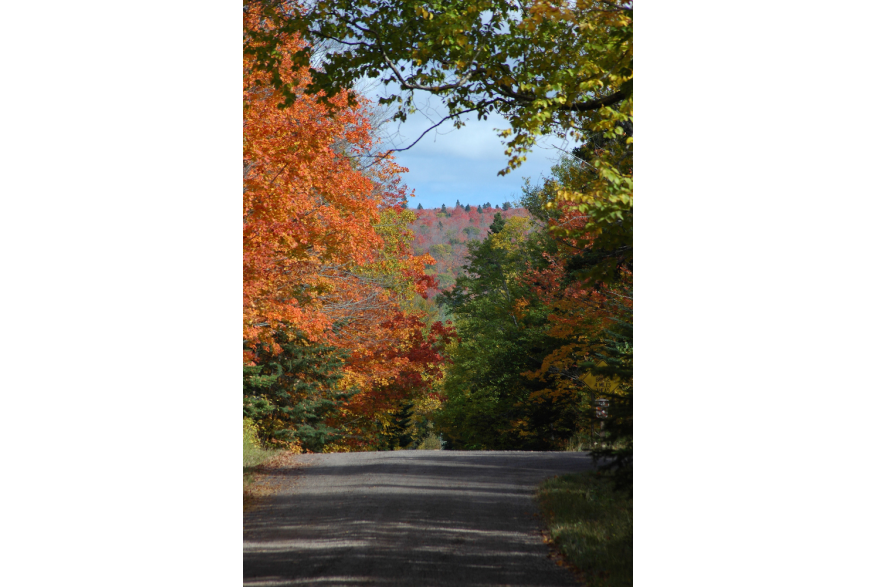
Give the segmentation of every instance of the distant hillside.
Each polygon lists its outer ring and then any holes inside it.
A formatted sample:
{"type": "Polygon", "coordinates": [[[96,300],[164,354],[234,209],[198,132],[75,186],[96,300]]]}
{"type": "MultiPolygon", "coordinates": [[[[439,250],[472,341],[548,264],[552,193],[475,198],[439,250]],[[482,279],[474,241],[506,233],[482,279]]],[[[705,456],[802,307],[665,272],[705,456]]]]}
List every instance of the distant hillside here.
{"type": "Polygon", "coordinates": [[[417,220],[410,226],[415,235],[413,246],[415,254],[430,253],[437,263],[426,270],[438,280],[440,289],[432,289],[427,293],[431,299],[441,290],[449,289],[453,287],[464,263],[467,252],[466,242],[474,240],[481,241],[486,237],[495,214],[499,211],[505,219],[513,217],[530,217],[529,212],[523,208],[510,208],[506,210],[492,207],[471,207],[468,213],[463,206],[448,207],[444,213],[439,209],[421,209],[413,210],[417,215],[417,220]]]}

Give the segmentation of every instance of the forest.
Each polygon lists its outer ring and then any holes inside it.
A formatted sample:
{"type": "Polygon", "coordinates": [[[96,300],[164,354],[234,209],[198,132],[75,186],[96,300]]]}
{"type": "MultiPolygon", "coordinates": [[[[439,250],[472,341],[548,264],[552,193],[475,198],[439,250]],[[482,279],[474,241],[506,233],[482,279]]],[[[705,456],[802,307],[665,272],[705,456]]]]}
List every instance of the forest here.
{"type": "Polygon", "coordinates": [[[427,298],[433,298],[441,291],[453,287],[462,270],[468,251],[468,242],[484,240],[497,212],[505,219],[530,215],[525,208],[514,208],[507,201],[502,207],[492,208],[489,202],[473,207],[471,205],[461,206],[458,201],[456,207],[440,209],[425,209],[419,205],[416,211],[416,220],[408,227],[414,232],[413,251],[417,254],[429,254],[435,262],[426,268],[427,273],[435,278],[438,286],[427,289],[427,298]]]}
{"type": "Polygon", "coordinates": [[[500,3],[489,3],[495,13],[518,23],[511,29],[481,21],[468,3],[422,4],[400,0],[388,3],[405,22],[414,44],[393,41],[393,19],[371,11],[367,2],[352,2],[340,7],[321,3],[304,12],[296,2],[244,2],[243,114],[243,415],[262,444],[287,450],[321,452],[427,448],[556,450],[590,448],[610,457],[622,480],[632,474],[633,395],[632,12],[598,8],[599,3],[530,2],[518,13],[500,3]],[[515,203],[411,209],[412,191],[404,182],[405,171],[380,140],[378,111],[398,106],[394,120],[405,120],[414,90],[431,92],[445,100],[452,123],[467,111],[506,117],[507,171],[520,165],[539,135],[571,132],[575,145],[538,184],[526,183],[515,203]],[[354,88],[362,76],[394,81],[401,88],[397,97],[372,103],[354,88]],[[540,45],[552,47],[550,59],[536,50],[540,45]],[[563,36],[587,26],[591,34],[563,36]]]}

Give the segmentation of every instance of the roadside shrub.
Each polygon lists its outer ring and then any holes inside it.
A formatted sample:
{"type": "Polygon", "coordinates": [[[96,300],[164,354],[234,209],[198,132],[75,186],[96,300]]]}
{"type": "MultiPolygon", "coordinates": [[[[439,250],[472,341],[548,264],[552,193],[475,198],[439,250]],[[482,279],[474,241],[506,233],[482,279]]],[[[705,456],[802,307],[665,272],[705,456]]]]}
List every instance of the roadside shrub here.
{"type": "Polygon", "coordinates": [[[417,450],[439,450],[442,448],[440,439],[436,434],[431,433],[417,446],[417,450]]]}
{"type": "Polygon", "coordinates": [[[258,428],[251,418],[243,418],[243,440],[245,451],[247,446],[255,448],[261,448],[261,444],[258,437],[258,428]]]}

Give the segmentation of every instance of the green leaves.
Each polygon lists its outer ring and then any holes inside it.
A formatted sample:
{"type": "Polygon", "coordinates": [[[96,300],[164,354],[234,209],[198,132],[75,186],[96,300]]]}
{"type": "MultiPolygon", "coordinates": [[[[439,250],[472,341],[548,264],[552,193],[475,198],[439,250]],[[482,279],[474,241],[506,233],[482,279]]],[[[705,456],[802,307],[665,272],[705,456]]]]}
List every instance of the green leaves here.
{"type": "Polygon", "coordinates": [[[486,240],[470,243],[465,275],[459,278],[454,289],[441,295],[439,302],[452,311],[460,340],[458,344],[451,347],[451,364],[443,385],[448,398],[437,420],[437,427],[453,449],[528,449],[541,450],[554,447],[571,434],[575,419],[573,404],[567,401],[536,403],[529,398],[545,385],[524,376],[524,372],[538,368],[544,356],[559,344],[547,334],[547,310],[521,278],[528,268],[545,264],[541,253],[552,246],[537,233],[530,232],[530,222],[522,217],[505,220],[497,213],[486,240]]]}
{"type": "MultiPolygon", "coordinates": [[[[498,0],[484,0],[473,5],[469,0],[452,0],[427,4],[412,0],[353,0],[342,3],[321,3],[308,13],[293,7],[284,11],[272,0],[251,0],[244,9],[262,9],[273,29],[245,37],[245,52],[260,56],[271,55],[281,35],[300,35],[310,44],[287,56],[300,66],[313,64],[313,47],[320,47],[319,67],[307,92],[329,98],[364,77],[377,77],[386,84],[397,83],[406,97],[395,114],[395,120],[406,120],[411,95],[417,90],[442,96],[453,118],[473,108],[480,116],[495,110],[510,122],[515,136],[505,143],[510,150],[508,163],[502,174],[518,166],[538,135],[597,129],[600,122],[614,121],[614,115],[602,109],[597,117],[591,115],[608,97],[617,95],[608,103],[632,102],[632,9],[606,10],[605,4],[592,0],[579,0],[574,5],[554,0],[521,4],[498,0]]],[[[279,67],[279,57],[259,61],[270,71],[279,67]]],[[[287,92],[287,101],[295,101],[295,94],[287,92]]]]}

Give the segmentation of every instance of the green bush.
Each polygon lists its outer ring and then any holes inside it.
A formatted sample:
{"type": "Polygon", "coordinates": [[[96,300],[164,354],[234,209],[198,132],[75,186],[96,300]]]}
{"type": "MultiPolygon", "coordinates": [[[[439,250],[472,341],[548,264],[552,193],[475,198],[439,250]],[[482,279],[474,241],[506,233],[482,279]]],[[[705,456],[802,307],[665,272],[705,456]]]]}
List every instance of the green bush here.
{"type": "Polygon", "coordinates": [[[273,450],[267,450],[263,448],[259,440],[257,426],[250,418],[243,418],[243,465],[244,479],[245,487],[250,477],[253,468],[275,455],[279,451],[273,450]]]}
{"type": "Polygon", "coordinates": [[[442,448],[440,439],[437,435],[430,433],[417,447],[418,450],[439,450],[442,448]]]}
{"type": "Polygon", "coordinates": [[[243,441],[245,449],[248,447],[261,448],[261,444],[258,438],[258,430],[256,425],[251,418],[243,418],[243,441]]]}

